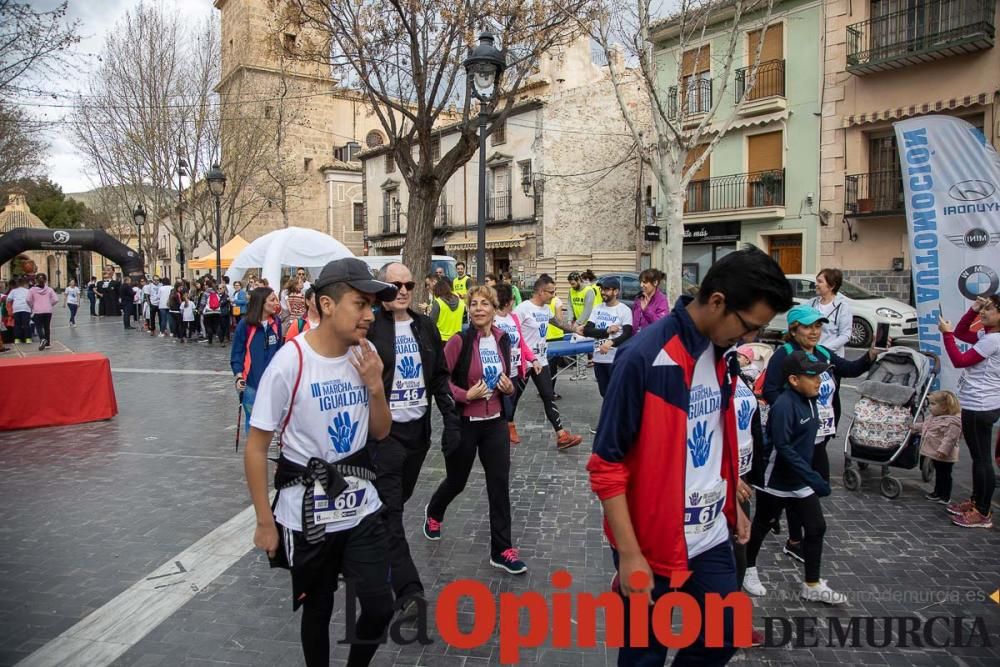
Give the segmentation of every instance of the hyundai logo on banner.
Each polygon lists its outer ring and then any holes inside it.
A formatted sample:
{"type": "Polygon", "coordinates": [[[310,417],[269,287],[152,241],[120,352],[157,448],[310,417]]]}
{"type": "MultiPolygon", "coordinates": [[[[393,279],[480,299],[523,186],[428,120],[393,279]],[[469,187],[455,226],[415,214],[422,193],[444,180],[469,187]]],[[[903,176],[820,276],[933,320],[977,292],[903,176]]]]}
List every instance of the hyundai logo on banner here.
{"type": "Polygon", "coordinates": [[[996,186],[992,183],[980,180],[967,180],[952,185],[948,192],[951,197],[956,200],[969,202],[978,201],[992,196],[997,190],[996,186]]]}
{"type": "Polygon", "coordinates": [[[997,293],[1000,288],[1000,254],[988,249],[1000,243],[1000,200],[997,196],[1000,179],[1000,157],[981,132],[965,121],[954,117],[930,115],[894,123],[900,157],[913,278],[913,292],[918,314],[919,349],[939,355],[942,369],[940,383],[943,388],[955,390],[959,373],[948,360],[937,325],[939,316],[956,323],[967,311],[976,297],[997,293]]]}

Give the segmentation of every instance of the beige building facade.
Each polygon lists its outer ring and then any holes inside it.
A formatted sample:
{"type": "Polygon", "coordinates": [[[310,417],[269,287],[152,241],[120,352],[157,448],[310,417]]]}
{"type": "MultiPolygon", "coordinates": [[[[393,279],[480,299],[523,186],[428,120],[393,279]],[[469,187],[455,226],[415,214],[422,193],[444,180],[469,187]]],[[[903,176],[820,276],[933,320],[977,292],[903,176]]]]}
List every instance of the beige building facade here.
{"type": "Polygon", "coordinates": [[[907,300],[910,292],[910,262],[900,165],[892,123],[901,119],[928,114],[945,114],[961,117],[982,130],[988,142],[1000,148],[1000,49],[995,44],[995,30],[1000,18],[1000,5],[994,0],[829,0],[824,6],[826,21],[821,141],[821,208],[829,212],[829,224],[821,229],[820,265],[841,267],[852,280],[876,292],[907,300]]]}
{"type": "MultiPolygon", "coordinates": [[[[222,35],[222,74],[216,89],[222,98],[238,104],[239,112],[274,121],[277,158],[261,181],[269,189],[269,200],[261,215],[240,234],[250,241],[284,226],[306,227],[327,233],[359,255],[363,250],[364,234],[360,164],[353,158],[362,148],[382,145],[387,141],[377,116],[358,93],[342,87],[326,66],[297,60],[294,56],[298,49],[313,49],[324,37],[296,23],[289,3],[270,0],[214,0],[214,5],[221,15],[222,35]]],[[[226,155],[227,139],[227,125],[223,123],[223,162],[240,159],[238,155],[226,155]]],[[[228,132],[239,132],[238,127],[229,127],[228,132]]]]}
{"type": "MultiPolygon", "coordinates": [[[[538,72],[522,88],[512,114],[488,137],[485,157],[477,152],[447,183],[439,202],[433,241],[434,254],[448,254],[466,263],[470,273],[476,274],[479,159],[486,160],[487,176],[486,271],[511,271],[517,280],[536,276],[542,267],[556,266],[555,258],[574,256],[574,270],[589,268],[601,253],[613,253],[617,260],[629,259],[616,270],[634,270],[647,248],[637,233],[638,165],[631,138],[615,98],[607,67],[584,39],[543,56],[538,72]]],[[[407,187],[386,147],[362,152],[368,253],[380,255],[399,255],[406,236],[407,187]]],[[[442,126],[433,154],[445,154],[459,140],[456,126],[442,126]]],[[[640,104],[637,92],[628,91],[634,105],[640,104]]]]}

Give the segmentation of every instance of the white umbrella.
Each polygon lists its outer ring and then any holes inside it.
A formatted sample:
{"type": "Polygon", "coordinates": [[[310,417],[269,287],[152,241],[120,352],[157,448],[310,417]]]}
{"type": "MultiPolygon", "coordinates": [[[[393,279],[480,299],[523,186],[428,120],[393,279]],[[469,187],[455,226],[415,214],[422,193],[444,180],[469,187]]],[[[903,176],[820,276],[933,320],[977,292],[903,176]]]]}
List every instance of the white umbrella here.
{"type": "Polygon", "coordinates": [[[253,241],[234,259],[226,273],[232,283],[242,279],[250,269],[261,269],[261,276],[267,279],[270,286],[278,292],[281,288],[280,281],[283,267],[291,268],[304,267],[314,281],[321,270],[329,261],[354,256],[346,246],[324,233],[310,229],[291,227],[269,233],[253,241]]]}

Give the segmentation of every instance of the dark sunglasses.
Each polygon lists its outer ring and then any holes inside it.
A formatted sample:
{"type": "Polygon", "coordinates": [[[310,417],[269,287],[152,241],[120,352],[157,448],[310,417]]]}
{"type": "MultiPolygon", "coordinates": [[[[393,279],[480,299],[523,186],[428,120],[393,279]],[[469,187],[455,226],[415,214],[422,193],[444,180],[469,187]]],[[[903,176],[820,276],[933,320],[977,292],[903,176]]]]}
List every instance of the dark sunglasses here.
{"type": "Polygon", "coordinates": [[[414,281],[403,282],[397,281],[389,283],[395,286],[397,290],[402,289],[405,287],[408,292],[414,290],[416,285],[414,281]]]}

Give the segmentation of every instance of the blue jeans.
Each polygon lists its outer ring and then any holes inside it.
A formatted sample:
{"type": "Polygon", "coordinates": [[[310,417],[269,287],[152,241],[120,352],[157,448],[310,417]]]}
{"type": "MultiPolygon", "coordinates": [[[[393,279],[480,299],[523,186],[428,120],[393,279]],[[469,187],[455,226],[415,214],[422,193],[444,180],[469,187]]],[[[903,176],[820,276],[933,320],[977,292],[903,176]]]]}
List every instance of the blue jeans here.
{"type": "Polygon", "coordinates": [[[255,400],[256,392],[256,388],[247,385],[244,389],[243,394],[243,399],[242,403],[244,412],[245,426],[246,433],[249,434],[250,424],[250,419],[255,400]]]}
{"type": "Polygon", "coordinates": [[[160,333],[166,334],[168,330],[170,317],[169,308],[164,308],[160,307],[162,308],[158,308],[160,321],[160,333]]]}
{"type": "MultiPolygon", "coordinates": [[[[706,593],[718,593],[723,597],[738,590],[736,578],[736,566],[731,544],[729,540],[689,560],[688,567],[692,574],[681,590],[697,600],[704,617],[706,593]]],[[[733,616],[730,609],[724,614],[724,646],[719,648],[709,648],[704,645],[705,638],[704,625],[698,637],[692,645],[677,652],[672,664],[676,667],[714,667],[726,665],[737,650],[733,646],[733,616]]],[[[644,648],[627,646],[619,649],[618,662],[619,667],[659,667],[666,664],[668,650],[657,641],[651,623],[648,631],[649,646],[644,648]]],[[[654,587],[652,595],[654,602],[669,591],[669,578],[654,574],[654,587]]],[[[626,631],[626,645],[628,644],[629,606],[626,602],[624,624],[626,631]]],[[[617,552],[613,550],[613,557],[617,569],[619,560],[617,552]]]]}

